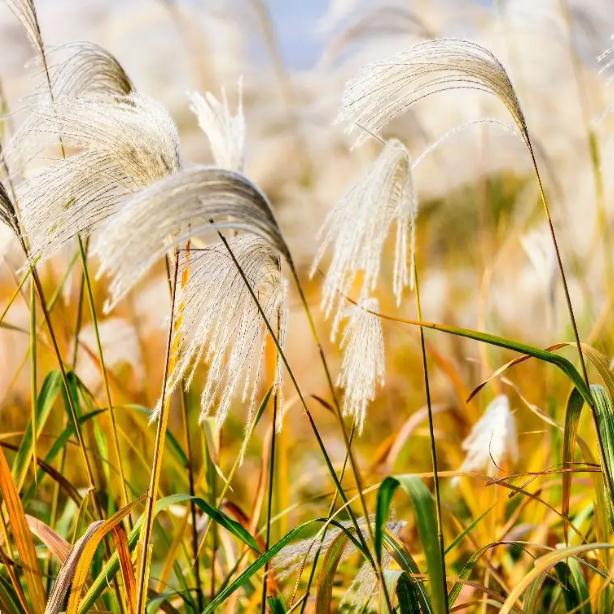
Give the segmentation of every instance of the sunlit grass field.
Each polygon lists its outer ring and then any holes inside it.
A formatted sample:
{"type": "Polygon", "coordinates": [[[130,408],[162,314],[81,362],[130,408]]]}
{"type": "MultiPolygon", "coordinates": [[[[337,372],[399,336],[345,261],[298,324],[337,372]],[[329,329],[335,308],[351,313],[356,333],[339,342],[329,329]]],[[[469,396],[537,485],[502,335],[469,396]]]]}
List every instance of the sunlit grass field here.
{"type": "Polygon", "coordinates": [[[614,362],[613,153],[614,13],[606,1],[550,0],[371,2],[332,0],[316,8],[258,0],[211,3],[179,0],[67,3],[4,0],[0,13],[0,613],[173,612],[550,613],[609,614],[614,611],[614,362]]]}

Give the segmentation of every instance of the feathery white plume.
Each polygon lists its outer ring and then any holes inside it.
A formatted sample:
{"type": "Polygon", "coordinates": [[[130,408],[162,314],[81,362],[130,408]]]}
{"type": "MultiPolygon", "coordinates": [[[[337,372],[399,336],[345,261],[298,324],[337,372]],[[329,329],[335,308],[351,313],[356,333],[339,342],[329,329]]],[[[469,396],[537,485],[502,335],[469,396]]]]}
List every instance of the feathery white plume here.
{"type": "Polygon", "coordinates": [[[46,145],[58,151],[60,138],[68,156],[54,161],[22,182],[17,189],[23,222],[33,258],[48,258],[78,233],[90,231],[95,225],[115,211],[122,200],[158,179],[177,170],[179,163],[178,137],[173,121],[163,107],[148,97],[132,94],[121,98],[101,96],[56,98],[54,103],[36,105],[9,145],[7,153],[16,168],[43,154],[46,145]]]}
{"type": "Polygon", "coordinates": [[[463,442],[462,447],[466,452],[466,457],[460,470],[467,472],[486,471],[490,477],[494,476],[506,459],[512,462],[516,462],[519,454],[515,419],[510,409],[509,401],[507,395],[498,395],[488,406],[483,416],[474,426],[470,434],[463,442]]]}
{"type": "Polygon", "coordinates": [[[497,96],[510,112],[526,144],[530,147],[526,122],[513,86],[503,66],[491,52],[476,43],[454,39],[438,39],[420,43],[387,59],[370,64],[356,77],[347,84],[343,95],[342,106],[338,120],[347,123],[350,132],[361,126],[355,144],[363,142],[370,132],[379,133],[386,124],[420,100],[433,94],[455,89],[468,89],[481,91],[497,96]]]}
{"type": "Polygon", "coordinates": [[[235,116],[230,114],[225,90],[222,87],[222,100],[218,100],[212,93],[206,92],[204,97],[196,92],[188,94],[191,102],[190,108],[197,117],[199,126],[207,136],[216,166],[230,170],[239,171],[243,170],[245,154],[245,123],[242,104],[242,79],[238,81],[238,108],[235,116]]]}
{"type": "MultiPolygon", "coordinates": [[[[105,366],[111,370],[126,364],[132,368],[137,379],[141,380],[143,376],[143,363],[141,351],[137,334],[133,326],[123,318],[112,317],[98,322],[98,330],[104,353],[105,366]]],[[[82,352],[79,356],[79,373],[81,378],[88,386],[96,382],[100,372],[97,362],[90,356],[82,352]]],[[[95,331],[93,324],[90,323],[83,327],[79,335],[79,342],[85,344],[93,356],[97,355],[95,331]]]]}
{"type": "Polygon", "coordinates": [[[101,266],[97,276],[107,273],[113,277],[110,286],[111,296],[104,309],[108,312],[125,294],[168,250],[183,246],[188,239],[217,230],[230,229],[245,230],[263,238],[284,258],[290,262],[290,255],[267,199],[253,183],[239,173],[203,166],[194,166],[177,172],[158,181],[123,203],[120,211],[105,223],[93,242],[92,255],[100,257],[101,266]]]}
{"type": "MultiPolygon", "coordinates": [[[[181,253],[180,257],[179,274],[188,273],[186,285],[178,286],[175,311],[174,343],[178,349],[177,363],[169,377],[167,395],[185,378],[186,386],[190,385],[199,362],[203,360],[207,365],[207,374],[201,397],[201,419],[209,416],[214,409],[219,428],[223,424],[233,399],[238,398],[253,410],[255,398],[261,378],[266,324],[224,242],[219,241],[205,249],[181,253]]],[[[279,340],[283,348],[287,307],[286,283],[282,276],[279,257],[266,241],[251,233],[228,239],[228,245],[248,280],[270,324],[279,327],[279,340]]],[[[279,387],[281,375],[281,360],[278,365],[274,386],[279,387]]]]}
{"type": "Polygon", "coordinates": [[[410,285],[413,266],[414,223],[418,205],[412,179],[411,164],[407,150],[398,140],[393,139],[388,141],[377,159],[359,181],[351,187],[329,213],[320,231],[321,243],[313,264],[311,274],[315,273],[328,248],[332,247],[333,255],[324,280],[322,306],[327,317],[335,311],[331,336],[336,337],[344,295],[348,295],[357,277],[363,274],[359,296],[363,298],[375,288],[380,270],[380,263],[385,242],[392,226],[396,226],[396,245],[393,272],[393,291],[399,304],[404,287],[410,285]],[[408,267],[408,252],[412,253],[408,267]]]}
{"type": "Polygon", "coordinates": [[[356,305],[352,305],[345,310],[344,315],[348,318],[342,336],[341,345],[343,352],[342,366],[336,384],[344,389],[343,413],[353,417],[360,434],[363,430],[368,402],[374,400],[377,384],[383,385],[385,372],[384,345],[380,318],[370,312],[379,310],[378,300],[369,298],[356,305]]]}

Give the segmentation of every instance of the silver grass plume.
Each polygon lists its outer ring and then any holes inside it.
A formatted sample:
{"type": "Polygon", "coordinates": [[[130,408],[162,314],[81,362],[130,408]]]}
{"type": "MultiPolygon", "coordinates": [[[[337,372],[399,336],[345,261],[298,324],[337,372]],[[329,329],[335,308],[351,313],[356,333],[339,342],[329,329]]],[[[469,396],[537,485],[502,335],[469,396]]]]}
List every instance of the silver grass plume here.
{"type": "Polygon", "coordinates": [[[396,227],[395,253],[393,269],[393,289],[398,305],[404,288],[412,283],[414,231],[418,203],[413,184],[410,159],[406,148],[399,140],[392,139],[387,141],[383,150],[367,172],[342,197],[328,215],[318,235],[321,240],[320,246],[313,263],[311,274],[315,273],[327,250],[332,247],[332,257],[323,284],[322,307],[327,317],[334,311],[331,338],[336,337],[346,295],[350,293],[353,285],[362,272],[362,278],[359,294],[361,299],[376,287],[384,245],[392,227],[396,227]]]}
{"type": "Polygon", "coordinates": [[[242,79],[238,83],[238,102],[236,115],[230,115],[225,89],[222,89],[222,100],[218,100],[212,93],[206,92],[204,96],[194,92],[188,94],[191,102],[190,108],[196,116],[200,127],[208,138],[215,165],[229,170],[242,171],[244,166],[245,152],[245,134],[246,130],[242,102],[242,79]]]}
{"type": "Polygon", "coordinates": [[[110,297],[105,306],[107,313],[139,281],[152,266],[170,250],[183,247],[187,240],[217,230],[232,229],[250,232],[262,238],[277,252],[291,264],[290,255],[267,199],[253,183],[243,175],[232,171],[197,165],[179,171],[154,183],[125,201],[119,211],[102,226],[93,243],[92,254],[100,258],[101,266],[97,275],[109,274],[112,278],[110,285],[110,297]]]}
{"type": "MultiPolygon", "coordinates": [[[[186,386],[190,386],[196,368],[202,359],[207,365],[207,374],[201,396],[201,420],[210,415],[214,409],[217,425],[221,427],[235,398],[247,403],[251,413],[261,379],[266,325],[229,251],[229,247],[254,291],[268,321],[279,329],[279,343],[283,348],[285,336],[287,303],[287,284],[282,275],[279,257],[267,241],[253,234],[244,234],[228,239],[228,247],[220,241],[202,250],[182,252],[180,256],[179,277],[185,272],[189,275],[187,284],[178,286],[175,313],[174,343],[178,349],[177,363],[170,374],[166,393],[167,397],[185,377],[186,386]]],[[[277,361],[274,385],[278,389],[281,379],[281,361],[277,361]]],[[[161,408],[159,404],[152,418],[156,418],[161,408]]],[[[276,427],[282,426],[280,414],[276,427]]]]}
{"type": "Polygon", "coordinates": [[[373,63],[364,68],[361,73],[346,85],[338,120],[346,123],[350,132],[362,127],[356,139],[356,145],[368,138],[368,132],[379,133],[387,123],[407,110],[415,103],[433,94],[450,90],[462,89],[477,90],[494,95],[502,101],[511,115],[529,149],[531,145],[525,120],[515,91],[505,69],[496,57],[488,50],[476,43],[457,39],[438,39],[419,43],[384,60],[373,63]]]}
{"type": "Polygon", "coordinates": [[[352,416],[359,432],[363,430],[368,403],[374,399],[377,385],[383,385],[385,372],[384,344],[380,318],[372,313],[380,310],[377,299],[369,298],[356,305],[350,305],[343,313],[347,319],[342,336],[341,345],[343,352],[342,366],[336,384],[344,389],[343,414],[352,416]]]}
{"type": "MultiPolygon", "coordinates": [[[[322,529],[312,537],[295,542],[285,547],[271,560],[278,580],[282,580],[300,571],[313,563],[316,553],[320,549],[324,554],[341,536],[343,529],[335,525],[329,525],[322,539],[322,529]]],[[[378,591],[379,581],[370,563],[365,561],[360,567],[350,586],[343,597],[342,603],[361,611],[367,611],[378,591]]],[[[388,521],[386,525],[386,531],[397,537],[405,525],[404,521],[388,521]]],[[[356,554],[357,550],[354,544],[348,540],[341,556],[341,562],[356,554]]],[[[382,554],[382,568],[386,569],[392,564],[392,556],[385,548],[382,554]]],[[[338,523],[346,530],[353,532],[354,526],[350,521],[342,521],[338,523]]],[[[358,525],[361,531],[367,531],[367,520],[363,517],[358,520],[358,525]]]]}
{"type": "MultiPolygon", "coordinates": [[[[124,96],[130,94],[134,89],[131,80],[119,62],[112,54],[102,47],[94,43],[80,40],[48,49],[48,55],[50,59],[49,74],[51,89],[55,97],[71,96],[78,97],[95,94],[124,96]],[[54,58],[62,54],[68,54],[61,61],[55,62],[54,58]]],[[[48,96],[48,85],[44,84],[44,93],[48,96]]]]}
{"type": "Polygon", "coordinates": [[[23,181],[17,189],[24,229],[29,241],[32,258],[46,259],[79,233],[85,233],[114,212],[122,201],[144,187],[179,168],[179,145],[175,125],[164,108],[148,97],[134,93],[122,98],[96,95],[76,98],[70,96],[35,105],[7,148],[7,155],[13,160],[13,168],[20,168],[44,152],[46,146],[57,150],[60,138],[67,156],[55,160],[23,181]]]}

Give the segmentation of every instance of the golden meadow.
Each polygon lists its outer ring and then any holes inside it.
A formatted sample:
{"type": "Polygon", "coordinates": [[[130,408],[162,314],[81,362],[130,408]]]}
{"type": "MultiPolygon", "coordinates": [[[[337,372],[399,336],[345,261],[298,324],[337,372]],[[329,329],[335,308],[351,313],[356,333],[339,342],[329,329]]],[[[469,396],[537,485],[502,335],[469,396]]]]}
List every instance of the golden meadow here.
{"type": "Polygon", "coordinates": [[[83,3],[5,0],[0,8],[0,418],[0,611],[9,613],[158,612],[611,613],[614,609],[614,405],[613,347],[614,265],[611,210],[613,199],[614,14],[607,0],[387,1],[334,0],[312,4],[237,0],[210,3],[182,0],[83,3]]]}

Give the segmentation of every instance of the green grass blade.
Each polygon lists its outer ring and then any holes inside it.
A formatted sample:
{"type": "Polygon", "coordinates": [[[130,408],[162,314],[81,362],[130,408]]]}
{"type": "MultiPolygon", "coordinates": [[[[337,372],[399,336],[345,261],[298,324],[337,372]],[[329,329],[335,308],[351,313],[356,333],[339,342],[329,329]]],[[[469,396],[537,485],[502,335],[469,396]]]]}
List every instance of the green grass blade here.
{"type": "Polygon", "coordinates": [[[608,496],[609,509],[611,523],[614,518],[614,411],[611,399],[604,387],[594,384],[591,388],[595,402],[595,412],[597,423],[597,427],[603,447],[602,454],[602,467],[604,474],[604,479],[608,496]]]}
{"type": "MultiPolygon", "coordinates": [[[[256,540],[238,523],[219,510],[214,509],[201,499],[187,494],[175,494],[159,500],[156,504],[154,510],[154,516],[171,506],[192,501],[215,522],[221,525],[252,549],[259,551],[256,540]]],[[[79,612],[84,613],[92,606],[106,588],[119,569],[119,560],[116,553],[110,557],[84,597],[79,606],[79,612]]],[[[128,543],[130,550],[134,549],[139,537],[143,517],[142,515],[128,535],[128,543]]]]}
{"type": "Polygon", "coordinates": [[[410,475],[388,476],[379,487],[377,498],[375,533],[375,544],[376,556],[381,559],[382,548],[384,540],[385,527],[394,493],[399,486],[408,494],[412,502],[416,516],[416,522],[421,543],[425,553],[428,574],[430,581],[430,591],[435,612],[444,612],[447,598],[443,591],[443,569],[444,563],[442,559],[437,536],[437,523],[434,503],[431,494],[421,479],[410,475]]]}
{"type": "Polygon", "coordinates": [[[17,453],[13,462],[12,471],[13,479],[18,490],[21,490],[26,476],[29,462],[35,446],[35,440],[39,435],[45,424],[55,401],[62,388],[62,376],[59,370],[54,370],[47,374],[44,380],[37,398],[35,423],[36,427],[36,433],[34,433],[34,426],[32,418],[28,423],[17,453]]]}

